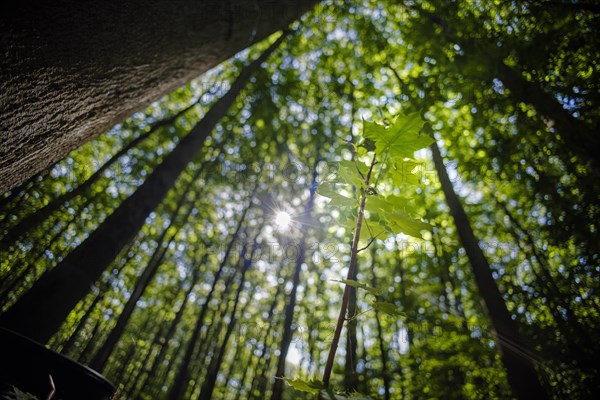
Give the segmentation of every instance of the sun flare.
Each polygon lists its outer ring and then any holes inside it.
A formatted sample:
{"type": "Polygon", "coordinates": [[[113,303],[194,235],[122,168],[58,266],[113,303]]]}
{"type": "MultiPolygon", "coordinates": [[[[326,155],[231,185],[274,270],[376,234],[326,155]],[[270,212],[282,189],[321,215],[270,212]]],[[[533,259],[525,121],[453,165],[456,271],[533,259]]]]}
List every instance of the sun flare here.
{"type": "Polygon", "coordinates": [[[288,229],[292,220],[290,214],[284,211],[278,211],[275,216],[275,223],[278,229],[284,231],[288,229]]]}

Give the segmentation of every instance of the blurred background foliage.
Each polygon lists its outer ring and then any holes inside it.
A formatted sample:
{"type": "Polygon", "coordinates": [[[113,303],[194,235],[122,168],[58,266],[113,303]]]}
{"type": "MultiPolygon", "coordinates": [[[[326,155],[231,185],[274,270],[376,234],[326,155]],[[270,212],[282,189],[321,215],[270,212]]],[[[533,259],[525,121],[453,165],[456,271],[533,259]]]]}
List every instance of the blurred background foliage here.
{"type": "MultiPolygon", "coordinates": [[[[158,208],[150,215],[136,237],[113,262],[48,343],[49,347],[86,364],[103,346],[156,249],[165,249],[157,273],[142,294],[102,373],[118,385],[124,399],[166,399],[180,367],[202,306],[207,313],[194,348],[184,398],[197,398],[218,354],[223,352],[212,397],[222,399],[262,399],[271,397],[295,268],[301,267],[286,372],[287,377],[318,378],[324,365],[341,294],[340,284],[330,281],[345,276],[352,234],[318,196],[310,215],[304,215],[316,164],[318,180],[335,171],[338,161],[351,158],[349,143],[362,131],[362,120],[388,121],[399,111],[419,111],[432,127],[447,168],[507,306],[530,349],[539,374],[552,399],[592,398],[598,387],[600,256],[600,192],[598,148],[600,43],[598,7],[583,2],[498,0],[368,1],[325,1],[301,21],[293,35],[265,62],[158,208]],[[239,281],[245,243],[260,243],[247,274],[239,281]],[[288,212],[293,220],[288,230],[274,223],[276,212],[288,212]],[[305,240],[306,256],[298,263],[298,245],[305,240]],[[230,240],[237,241],[228,259],[224,257],[230,240]],[[227,341],[226,332],[235,319],[237,324],[227,341]],[[224,270],[218,282],[214,278],[224,260],[224,270]]],[[[354,340],[356,360],[346,357],[347,343],[340,346],[333,382],[337,390],[350,386],[374,398],[411,399],[475,399],[512,398],[491,330],[428,151],[420,151],[414,160],[402,164],[402,192],[419,194],[419,212],[434,228],[425,241],[401,236],[378,239],[361,257],[358,280],[387,291],[406,318],[398,319],[370,309],[365,293],[358,291],[356,334],[344,334],[343,341],[354,340]]],[[[74,249],[129,196],[227,89],[244,64],[267,48],[260,42],[76,150],[49,169],[2,196],[0,210],[2,242],[0,304],[5,311],[45,273],[74,249]],[[22,237],[10,232],[23,220],[22,237]]],[[[285,385],[283,399],[304,398],[285,385]]]]}

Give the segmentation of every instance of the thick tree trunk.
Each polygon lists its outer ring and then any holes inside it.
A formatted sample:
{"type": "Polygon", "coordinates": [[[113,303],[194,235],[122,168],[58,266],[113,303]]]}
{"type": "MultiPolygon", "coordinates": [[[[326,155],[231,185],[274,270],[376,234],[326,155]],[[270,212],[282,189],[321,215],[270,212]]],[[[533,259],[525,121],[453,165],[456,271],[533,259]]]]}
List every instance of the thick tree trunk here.
{"type": "Polygon", "coordinates": [[[529,353],[521,341],[517,326],[506,306],[504,300],[492,275],[492,271],[481,249],[472,229],[471,225],[447,174],[437,142],[430,146],[434,162],[447,203],[454,220],[461,243],[470,261],[474,278],[482,300],[482,304],[488,315],[504,366],[506,370],[509,383],[515,396],[519,399],[548,399],[547,395],[539,380],[529,353]]]}
{"type": "Polygon", "coordinates": [[[243,69],[226,94],[214,104],[204,117],[149,176],[142,185],[79,246],[65,257],[56,267],[45,274],[16,304],[0,317],[0,325],[4,326],[40,342],[45,343],[60,326],[70,311],[89,291],[89,287],[93,284],[126,244],[133,239],[144,223],[147,216],[160,204],[185,168],[198,154],[203,148],[205,140],[219,120],[225,115],[253,74],[260,66],[278,47],[288,34],[284,33],[260,56],[243,69]]]}
{"type": "Polygon", "coordinates": [[[13,227],[9,228],[8,232],[2,239],[3,245],[8,245],[22,238],[24,234],[40,224],[53,213],[61,208],[67,202],[79,196],[89,198],[90,194],[89,189],[104,173],[110,167],[130,150],[139,145],[149,138],[155,132],[160,128],[174,124],[178,118],[197,105],[202,100],[199,100],[169,117],[159,121],[152,125],[148,131],[142,133],[137,137],[129,142],[125,145],[93,173],[89,178],[80,185],[73,189],[60,195],[41,208],[19,220],[13,227]]]}
{"type": "Polygon", "coordinates": [[[3,50],[0,65],[0,191],[1,194],[64,157],[67,153],[139,110],[247,47],[286,27],[314,5],[317,0],[257,0],[253,1],[235,0],[223,1],[159,0],[150,2],[138,0],[124,2],[113,0],[98,2],[65,0],[59,1],[7,0],[0,7],[0,46],[3,50]]]}

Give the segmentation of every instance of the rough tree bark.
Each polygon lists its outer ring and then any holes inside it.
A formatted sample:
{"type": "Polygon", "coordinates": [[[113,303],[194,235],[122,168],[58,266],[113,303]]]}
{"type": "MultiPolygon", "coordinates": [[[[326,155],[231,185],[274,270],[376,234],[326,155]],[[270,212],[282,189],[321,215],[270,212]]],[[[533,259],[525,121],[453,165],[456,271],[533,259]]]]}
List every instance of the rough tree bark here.
{"type": "Polygon", "coordinates": [[[142,133],[125,145],[116,153],[93,173],[89,178],[80,185],[64,193],[50,201],[48,204],[19,220],[15,225],[9,228],[7,233],[2,239],[3,245],[7,246],[20,239],[29,231],[40,224],[52,214],[73,199],[79,196],[87,198],[91,196],[89,189],[103,176],[104,172],[114,164],[130,150],[139,145],[149,138],[160,128],[170,126],[174,124],[178,118],[182,116],[201,102],[202,95],[198,100],[171,116],[156,122],[147,131],[142,133]]]}
{"type": "Polygon", "coordinates": [[[520,337],[517,325],[507,308],[503,298],[494,279],[490,266],[476,238],[466,214],[447,174],[437,142],[430,146],[434,162],[447,203],[454,220],[460,240],[470,262],[475,282],[482,300],[482,305],[488,316],[507,374],[508,381],[516,398],[521,399],[548,399],[547,395],[539,380],[533,363],[520,337]]]}
{"type": "Polygon", "coordinates": [[[0,61],[0,182],[0,194],[61,159],[70,151],[156,100],[254,43],[287,26],[311,8],[317,0],[235,0],[223,1],[159,0],[150,2],[139,0],[125,2],[113,0],[100,2],[65,0],[59,1],[8,0],[0,5],[0,47],[3,51],[0,61]]]}
{"type": "Polygon", "coordinates": [[[44,344],[55,333],[74,306],[88,293],[90,287],[129,241],[133,239],[144,223],[147,217],[161,202],[175,183],[179,176],[203,148],[205,140],[218,122],[226,113],[249,81],[252,75],[260,66],[278,47],[288,34],[284,33],[262,54],[243,69],[231,86],[230,90],[215,103],[203,118],[148,177],[140,187],[128,198],[80,245],[70,253],[53,269],[44,274],[27,293],[5,313],[0,316],[0,324],[44,344]]]}

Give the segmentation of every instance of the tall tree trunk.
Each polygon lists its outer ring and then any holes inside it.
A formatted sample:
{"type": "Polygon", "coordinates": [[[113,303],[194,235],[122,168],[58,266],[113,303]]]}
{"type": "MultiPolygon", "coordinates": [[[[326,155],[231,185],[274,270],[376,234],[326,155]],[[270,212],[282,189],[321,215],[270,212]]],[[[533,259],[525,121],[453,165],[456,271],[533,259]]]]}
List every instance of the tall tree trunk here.
{"type": "Polygon", "coordinates": [[[104,298],[105,291],[100,291],[94,298],[83,317],[80,320],[74,330],[65,342],[62,344],[60,352],[65,355],[69,356],[72,348],[74,345],[81,331],[86,325],[89,319],[92,315],[95,308],[104,298]]]}
{"type": "Polygon", "coordinates": [[[29,194],[29,190],[51,173],[52,169],[48,168],[44,171],[33,175],[17,186],[10,190],[10,192],[0,196],[0,222],[4,222],[6,218],[11,216],[10,212],[16,208],[23,208],[21,203],[29,194]]]}
{"type": "Polygon", "coordinates": [[[515,396],[519,399],[548,399],[547,395],[539,380],[530,354],[522,342],[519,334],[517,325],[506,307],[504,300],[492,275],[492,271],[479,245],[467,216],[453,188],[444,165],[437,143],[430,145],[434,162],[447,203],[454,220],[461,243],[470,261],[474,278],[482,300],[482,304],[488,315],[496,341],[500,351],[501,358],[506,370],[509,383],[515,396]]]}
{"type": "Polygon", "coordinates": [[[145,350],[144,354],[140,354],[139,360],[140,360],[139,368],[134,368],[134,372],[127,374],[124,386],[124,390],[128,398],[132,398],[133,393],[146,368],[153,353],[153,348],[159,344],[164,336],[164,323],[163,325],[164,318],[168,312],[167,310],[172,307],[176,300],[176,295],[172,303],[165,306],[163,312],[159,313],[160,317],[158,321],[151,317],[150,317],[154,322],[156,329],[149,344],[145,350]]]}
{"type": "MultiPolygon", "coordinates": [[[[291,343],[293,333],[292,328],[297,297],[297,290],[300,280],[300,275],[305,258],[306,246],[306,240],[309,228],[311,225],[312,213],[317,185],[317,175],[318,177],[317,167],[319,160],[317,156],[313,167],[311,184],[309,198],[306,203],[304,212],[301,219],[301,231],[299,247],[299,253],[296,262],[292,284],[292,288],[289,295],[289,301],[285,308],[284,331],[283,331],[280,351],[276,373],[276,377],[285,377],[285,366],[287,354],[291,343]]],[[[284,380],[280,379],[275,379],[272,392],[271,400],[280,400],[282,397],[284,380]]]]}
{"type": "Polygon", "coordinates": [[[87,309],[87,311],[77,324],[77,325],[67,340],[63,342],[60,351],[63,355],[69,356],[70,350],[74,345],[81,331],[86,325],[88,320],[91,316],[96,305],[102,301],[109,290],[115,277],[119,276],[123,270],[129,263],[135,254],[133,251],[130,256],[130,251],[134,244],[133,241],[124,253],[126,255],[117,270],[106,282],[99,286],[99,293],[94,298],[91,304],[87,309]]]}
{"type": "Polygon", "coordinates": [[[152,125],[150,129],[129,142],[102,165],[85,181],[82,184],[50,201],[48,204],[19,220],[8,232],[2,239],[3,245],[7,245],[21,239],[23,235],[41,223],[53,213],[58,210],[67,202],[79,196],[86,197],[90,196],[89,189],[104,173],[108,169],[120,158],[132,149],[142,143],[161,127],[170,126],[179,118],[199,103],[203,97],[201,95],[200,99],[173,115],[157,122],[152,125]]]}
{"type": "MultiPolygon", "coordinates": [[[[270,359],[270,345],[268,341],[271,336],[271,332],[274,326],[276,326],[276,321],[273,321],[273,317],[277,306],[279,302],[279,298],[280,294],[283,289],[283,285],[277,285],[277,288],[267,316],[263,321],[267,321],[268,325],[264,333],[262,343],[261,351],[258,357],[256,367],[253,371],[254,374],[250,386],[247,396],[249,399],[253,398],[255,392],[254,388],[259,387],[258,393],[264,393],[264,389],[260,386],[266,379],[264,375],[266,370],[267,370],[270,359]],[[269,354],[269,358],[267,360],[267,354],[269,354]]],[[[281,277],[280,272],[277,275],[277,281],[281,277]]]]}
{"type": "MultiPolygon", "coordinates": [[[[264,358],[268,350],[267,341],[271,334],[271,331],[274,325],[272,319],[276,308],[279,303],[279,297],[283,287],[283,285],[277,285],[275,294],[273,296],[266,318],[263,320],[269,322],[263,335],[262,345],[259,356],[255,356],[256,343],[252,348],[250,354],[250,359],[251,361],[256,358],[256,363],[250,368],[245,369],[240,380],[240,391],[243,391],[245,387],[245,382],[249,372],[253,372],[254,375],[250,383],[250,387],[246,394],[247,397],[251,396],[252,391],[258,371],[262,369],[266,360],[264,358]]],[[[279,280],[281,273],[277,273],[276,279],[279,280]]],[[[252,333],[258,333],[257,331],[252,333]]]]}
{"type": "Polygon", "coordinates": [[[498,73],[501,80],[510,91],[512,98],[517,102],[523,102],[531,105],[543,116],[554,123],[554,128],[558,131],[565,142],[574,153],[580,157],[583,162],[588,163],[594,173],[600,176],[600,141],[595,130],[582,121],[574,117],[555,99],[538,85],[525,79],[519,71],[500,60],[497,64],[498,73]]]}
{"type": "MultiPolygon", "coordinates": [[[[344,390],[349,393],[358,390],[357,357],[357,290],[354,288],[350,291],[348,305],[348,317],[346,327],[346,358],[344,368],[344,390]]],[[[353,276],[348,278],[356,281],[358,272],[358,267],[353,272],[353,276]]]]}
{"type": "Polygon", "coordinates": [[[155,250],[151,257],[145,270],[137,281],[131,294],[118,318],[117,323],[90,363],[89,366],[99,372],[103,371],[109,357],[122,335],[139,299],[153,279],[162,263],[169,246],[174,240],[181,228],[188,219],[193,209],[193,205],[199,196],[200,191],[195,191],[194,197],[186,214],[179,218],[179,214],[184,204],[190,190],[200,176],[204,169],[205,163],[203,163],[183,190],[181,195],[175,208],[169,217],[169,224],[163,231],[157,242],[155,250]],[[168,240],[165,240],[170,229],[179,223],[178,227],[171,235],[168,240]]]}
{"type": "Polygon", "coordinates": [[[96,341],[96,337],[101,329],[102,322],[99,318],[95,322],[88,341],[77,357],[77,360],[81,363],[85,363],[90,357],[95,346],[96,341]]]}
{"type": "MultiPolygon", "coordinates": [[[[560,289],[550,271],[547,258],[538,248],[531,234],[515,217],[504,202],[492,195],[496,202],[508,217],[515,228],[509,230],[517,242],[519,249],[531,259],[535,259],[542,272],[538,272],[530,260],[530,265],[541,287],[540,291],[547,299],[550,312],[557,326],[557,331],[562,335],[558,339],[567,350],[573,355],[578,365],[597,381],[600,379],[597,373],[597,355],[599,350],[595,336],[587,327],[580,323],[570,303],[571,298],[580,294],[565,295],[560,289]],[[522,234],[529,248],[525,249],[520,240],[522,234]]],[[[595,306],[584,299],[580,300],[589,307],[595,306]]],[[[595,386],[600,388],[600,384],[595,386]]]]}
{"type": "MultiPolygon", "coordinates": [[[[139,386],[140,390],[144,389],[149,380],[153,380],[156,375],[159,366],[162,362],[166,353],[169,348],[169,340],[173,337],[178,326],[183,316],[188,303],[190,296],[200,277],[200,267],[206,262],[207,254],[205,254],[199,264],[199,266],[194,269],[192,280],[189,287],[184,296],[183,301],[174,318],[170,323],[167,332],[163,337],[164,341],[161,345],[159,352],[152,362],[147,374],[139,386]]],[[[139,395],[135,398],[141,400],[139,395]]]]}
{"type": "Polygon", "coordinates": [[[286,27],[314,5],[317,0],[258,0],[250,2],[242,0],[217,1],[165,0],[151,1],[133,0],[126,3],[114,0],[96,2],[65,0],[58,3],[50,1],[7,0],[0,7],[0,47],[4,50],[0,62],[0,133],[0,194],[64,157],[67,153],[131,115],[245,48],[286,27]]]}
{"type": "Polygon", "coordinates": [[[249,81],[253,73],[259,69],[261,64],[278,48],[290,31],[286,31],[262,54],[242,70],[228,92],[211,107],[204,117],[149,176],[142,185],[113,212],[83,243],[70,253],[53,269],[49,271],[14,305],[5,313],[0,316],[0,325],[4,326],[40,342],[45,343],[59,327],[70,311],[88,292],[90,287],[98,278],[123,247],[132,240],[143,225],[147,216],[160,204],[181,173],[186,167],[203,148],[205,140],[217,123],[226,113],[249,81]]]}
{"type": "MultiPolygon", "coordinates": [[[[380,354],[380,359],[382,366],[381,373],[384,386],[384,400],[391,400],[390,386],[391,388],[391,381],[388,369],[388,355],[384,339],[383,328],[381,323],[379,311],[376,309],[374,310],[377,329],[377,337],[380,354]]],[[[371,253],[371,261],[372,287],[378,288],[377,277],[375,273],[376,259],[376,247],[374,242],[371,253]]]]}
{"type": "Polygon", "coordinates": [[[222,260],[214,277],[211,288],[205,299],[193,332],[188,342],[184,356],[175,376],[167,398],[170,400],[178,400],[182,399],[188,386],[189,376],[189,366],[202,330],[204,319],[208,310],[208,306],[212,299],[217,285],[231,254],[234,245],[238,238],[248,212],[251,207],[258,188],[258,180],[251,195],[247,206],[244,210],[239,220],[236,228],[228,245],[222,260]]]}
{"type": "Polygon", "coordinates": [[[490,54],[490,49],[496,48],[495,43],[482,42],[479,38],[471,45],[458,34],[454,25],[448,23],[438,14],[426,10],[416,3],[408,6],[416,10],[434,24],[438,26],[448,42],[457,43],[462,47],[474,51],[469,61],[493,59],[490,68],[510,91],[510,95],[515,102],[522,102],[532,105],[538,113],[553,122],[554,128],[560,135],[572,152],[580,157],[583,162],[588,163],[591,170],[596,176],[600,175],[600,142],[593,127],[589,126],[586,122],[576,118],[568,111],[550,94],[545,91],[540,85],[525,79],[519,69],[508,65],[504,61],[504,54],[490,54]]]}
{"type": "Polygon", "coordinates": [[[31,275],[35,275],[39,262],[46,254],[46,250],[51,250],[54,244],[60,239],[77,217],[77,215],[73,215],[56,234],[54,234],[48,242],[39,244],[39,252],[35,257],[31,253],[27,255],[23,254],[21,259],[16,260],[15,264],[11,267],[11,274],[17,274],[12,279],[4,282],[0,290],[0,304],[2,304],[1,309],[6,306],[10,296],[15,289],[21,284],[22,285],[27,277],[31,275]],[[27,262],[29,262],[22,271],[18,272],[22,264],[27,262]],[[33,257],[27,261],[27,256],[33,257]]]}
{"type": "MultiPolygon", "coordinates": [[[[210,310],[212,318],[206,326],[204,337],[200,342],[192,356],[192,364],[187,367],[188,378],[201,376],[208,368],[206,361],[210,353],[212,357],[218,352],[221,336],[223,332],[223,328],[226,323],[223,316],[228,314],[232,301],[227,297],[234,282],[238,275],[238,269],[241,270],[241,266],[231,273],[223,283],[223,288],[220,294],[223,305],[212,311],[207,303],[203,304],[202,309],[210,310]]],[[[186,389],[186,392],[192,394],[196,391],[196,387],[201,383],[201,379],[194,379],[192,385],[186,389]]],[[[245,229],[240,237],[244,237],[246,233],[245,229]]],[[[212,358],[208,360],[210,362],[212,358]]]]}
{"type": "MultiPolygon", "coordinates": [[[[247,244],[245,244],[241,254],[243,262],[240,280],[234,301],[233,302],[234,306],[231,315],[231,319],[226,330],[225,335],[219,349],[211,359],[201,389],[198,400],[211,400],[216,383],[218,373],[222,364],[231,335],[237,324],[238,318],[236,317],[240,296],[244,288],[246,280],[246,275],[252,264],[254,255],[258,245],[258,238],[262,230],[262,225],[257,230],[257,232],[252,244],[252,248],[248,257],[247,244]]],[[[240,315],[244,316],[244,311],[251,302],[252,292],[240,315]]]]}

